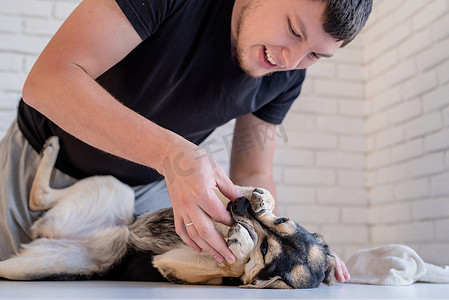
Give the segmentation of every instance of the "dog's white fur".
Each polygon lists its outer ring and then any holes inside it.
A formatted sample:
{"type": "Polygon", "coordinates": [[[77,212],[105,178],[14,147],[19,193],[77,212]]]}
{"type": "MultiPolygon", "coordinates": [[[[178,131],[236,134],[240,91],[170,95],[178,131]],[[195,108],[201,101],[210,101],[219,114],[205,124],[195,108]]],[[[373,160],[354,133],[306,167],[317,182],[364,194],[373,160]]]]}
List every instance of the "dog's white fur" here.
{"type": "Polygon", "coordinates": [[[44,149],[43,157],[36,174],[31,191],[29,205],[31,210],[48,210],[45,215],[34,223],[31,229],[33,241],[29,244],[23,246],[19,254],[13,258],[0,262],[0,276],[11,279],[27,279],[30,274],[52,274],[73,272],[82,274],[104,270],[116,254],[115,252],[125,252],[129,224],[133,221],[134,193],[132,189],[111,176],[93,177],[79,182],[65,189],[52,189],[49,185],[50,177],[59,149],[57,138],[51,138],[44,149]],[[121,241],[113,251],[108,247],[111,240],[121,241]],[[94,255],[87,254],[91,250],[95,250],[94,255]]]}
{"type": "MultiPolygon", "coordinates": [[[[87,275],[104,272],[126,252],[130,239],[139,249],[155,251],[154,264],[164,276],[172,276],[190,283],[220,283],[220,277],[240,277],[245,271],[245,266],[256,244],[246,229],[237,223],[230,228],[216,222],[216,228],[227,241],[237,260],[234,264],[220,263],[205,253],[197,253],[185,245],[165,245],[160,249],[150,241],[139,239],[129,226],[133,223],[134,193],[130,187],[111,176],[99,176],[86,178],[65,189],[54,189],[49,186],[51,173],[59,150],[58,138],[54,137],[49,139],[43,149],[43,156],[31,189],[29,205],[31,210],[46,210],[45,215],[35,222],[31,228],[33,239],[31,243],[24,245],[17,255],[0,263],[0,277],[17,280],[31,280],[53,274],[72,274],[87,275]]],[[[265,195],[260,195],[261,210],[271,214],[275,202],[267,190],[265,195]]],[[[242,193],[250,199],[254,188],[241,188],[242,193]]]]}

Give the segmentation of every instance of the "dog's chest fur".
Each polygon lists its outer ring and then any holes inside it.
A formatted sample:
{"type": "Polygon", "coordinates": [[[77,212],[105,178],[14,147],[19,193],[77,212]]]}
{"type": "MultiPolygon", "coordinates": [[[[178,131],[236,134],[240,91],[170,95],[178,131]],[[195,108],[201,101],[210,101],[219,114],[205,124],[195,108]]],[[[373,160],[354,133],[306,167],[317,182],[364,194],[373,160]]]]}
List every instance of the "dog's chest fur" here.
{"type": "Polygon", "coordinates": [[[103,278],[108,279],[160,281],[164,278],[174,282],[200,284],[222,284],[225,277],[239,278],[246,287],[265,288],[297,288],[316,287],[320,282],[331,283],[334,260],[327,246],[319,235],[311,234],[288,218],[279,218],[273,214],[274,200],[269,191],[257,188],[239,187],[244,196],[232,202],[228,208],[236,223],[230,227],[215,222],[216,229],[223,237],[236,258],[235,263],[231,265],[226,262],[219,263],[207,253],[198,253],[183,243],[175,230],[173,212],[171,208],[145,214],[134,220],[134,194],[133,189],[111,176],[97,176],[84,179],[64,189],[54,189],[49,186],[50,178],[59,149],[58,138],[52,137],[47,142],[31,189],[29,205],[30,209],[47,211],[32,225],[33,241],[22,245],[19,253],[9,259],[0,262],[0,277],[17,280],[103,278]],[[286,257],[282,247],[287,244],[293,247],[286,257]],[[305,237],[297,237],[300,230],[305,237]]]}

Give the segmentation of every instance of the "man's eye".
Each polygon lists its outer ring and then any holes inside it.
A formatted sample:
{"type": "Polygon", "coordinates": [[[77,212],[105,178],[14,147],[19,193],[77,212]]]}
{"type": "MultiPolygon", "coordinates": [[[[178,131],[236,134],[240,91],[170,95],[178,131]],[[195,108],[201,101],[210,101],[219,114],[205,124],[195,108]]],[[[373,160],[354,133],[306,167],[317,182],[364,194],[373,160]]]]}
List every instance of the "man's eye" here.
{"type": "Polygon", "coordinates": [[[309,54],[313,57],[311,58],[316,60],[320,59],[320,55],[319,57],[316,53],[312,52],[309,54]]]}
{"type": "Polygon", "coordinates": [[[289,18],[288,23],[289,29],[291,34],[296,37],[301,37],[295,30],[293,27],[291,22],[289,18]]]}
{"type": "Polygon", "coordinates": [[[260,246],[260,250],[263,257],[265,257],[266,253],[267,255],[268,246],[268,242],[266,238],[265,238],[261,244],[260,246]]]}

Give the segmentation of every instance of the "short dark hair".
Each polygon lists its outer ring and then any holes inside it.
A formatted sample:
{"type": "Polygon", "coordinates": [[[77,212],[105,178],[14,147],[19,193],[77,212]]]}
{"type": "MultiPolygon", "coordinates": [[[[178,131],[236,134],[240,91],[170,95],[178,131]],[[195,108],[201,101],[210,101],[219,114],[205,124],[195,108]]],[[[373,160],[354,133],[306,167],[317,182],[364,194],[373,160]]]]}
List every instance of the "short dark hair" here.
{"type": "Polygon", "coordinates": [[[327,4],[323,16],[323,25],[324,31],[331,35],[336,41],[343,41],[341,48],[345,46],[355,38],[365,25],[368,18],[371,12],[373,0],[321,0],[327,2],[327,4]]]}

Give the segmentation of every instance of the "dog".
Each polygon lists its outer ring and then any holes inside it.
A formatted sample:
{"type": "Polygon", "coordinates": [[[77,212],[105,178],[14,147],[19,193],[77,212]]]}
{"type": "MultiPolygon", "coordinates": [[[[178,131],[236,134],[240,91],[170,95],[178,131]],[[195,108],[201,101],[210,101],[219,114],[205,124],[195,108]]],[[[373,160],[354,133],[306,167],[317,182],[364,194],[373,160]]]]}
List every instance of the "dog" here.
{"type": "Polygon", "coordinates": [[[21,245],[21,250],[15,256],[0,262],[0,277],[12,280],[56,280],[100,278],[116,278],[131,270],[139,275],[130,279],[158,280],[162,278],[175,283],[198,284],[225,284],[228,279],[235,279],[241,287],[254,288],[314,288],[323,283],[331,286],[334,280],[335,259],[320,234],[312,234],[288,218],[277,217],[273,214],[274,200],[270,192],[262,188],[238,187],[244,196],[233,201],[220,197],[228,202],[227,208],[235,222],[231,227],[215,222],[216,229],[223,237],[236,258],[236,263],[218,262],[206,253],[198,253],[186,245],[176,233],[173,218],[173,210],[169,208],[147,213],[138,217],[134,216],[134,193],[132,188],[111,176],[95,176],[83,179],[64,189],[54,189],[49,186],[50,178],[59,150],[58,137],[51,137],[46,142],[41,153],[42,157],[32,185],[29,201],[29,209],[45,211],[31,227],[32,242],[21,245]],[[132,269],[126,263],[135,260],[132,269]]]}

